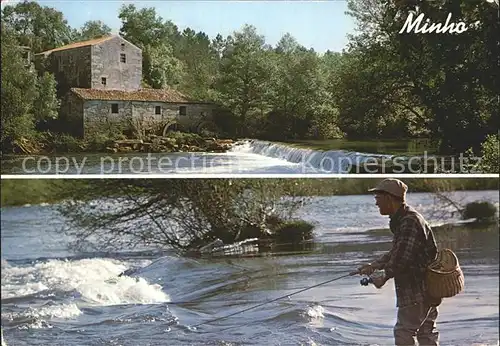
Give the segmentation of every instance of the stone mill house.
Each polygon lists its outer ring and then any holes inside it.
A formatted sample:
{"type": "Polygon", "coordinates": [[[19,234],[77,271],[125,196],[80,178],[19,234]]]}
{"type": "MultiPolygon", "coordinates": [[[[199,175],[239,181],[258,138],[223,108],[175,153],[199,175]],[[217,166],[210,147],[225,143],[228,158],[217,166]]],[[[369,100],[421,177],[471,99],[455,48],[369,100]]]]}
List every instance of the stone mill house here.
{"type": "Polygon", "coordinates": [[[61,100],[60,117],[67,132],[80,137],[87,137],[100,133],[107,133],[111,130],[116,131],[133,131],[135,136],[151,133],[161,135],[178,126],[196,131],[206,127],[211,127],[212,112],[215,106],[211,103],[191,100],[186,96],[173,89],[161,89],[141,88],[142,74],[142,50],[116,34],[106,37],[70,44],[37,54],[37,58],[53,73],[58,84],[58,95],[61,100]]]}

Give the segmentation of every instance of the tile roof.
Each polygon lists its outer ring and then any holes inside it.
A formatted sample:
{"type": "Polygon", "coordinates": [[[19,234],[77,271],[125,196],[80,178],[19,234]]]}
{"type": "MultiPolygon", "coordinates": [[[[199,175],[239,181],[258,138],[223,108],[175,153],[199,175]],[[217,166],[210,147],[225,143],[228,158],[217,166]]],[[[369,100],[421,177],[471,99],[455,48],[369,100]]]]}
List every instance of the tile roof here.
{"type": "Polygon", "coordinates": [[[178,91],[171,89],[154,89],[150,88],[133,91],[114,90],[96,89],[71,88],[71,91],[84,100],[98,100],[121,101],[151,101],[158,102],[181,103],[199,103],[192,100],[178,91]]]}
{"type": "Polygon", "coordinates": [[[116,35],[109,35],[111,36],[107,36],[99,38],[83,41],[73,43],[59,47],[39,53],[37,54],[42,54],[47,55],[53,52],[71,49],[99,44],[108,40],[112,38],[116,37],[116,35]]]}

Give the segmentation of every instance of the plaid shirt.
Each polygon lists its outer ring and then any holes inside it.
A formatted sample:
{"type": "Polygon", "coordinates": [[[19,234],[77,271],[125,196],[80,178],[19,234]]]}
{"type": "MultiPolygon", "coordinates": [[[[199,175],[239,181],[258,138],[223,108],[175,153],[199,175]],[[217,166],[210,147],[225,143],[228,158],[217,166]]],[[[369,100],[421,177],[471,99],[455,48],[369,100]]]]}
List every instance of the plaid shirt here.
{"type": "MultiPolygon", "coordinates": [[[[392,247],[390,251],[377,260],[388,278],[394,278],[397,302],[396,307],[402,307],[417,304],[428,300],[426,296],[426,286],[425,275],[427,266],[435,259],[437,252],[437,246],[431,229],[421,214],[417,212],[411,207],[405,204],[391,217],[390,226],[393,237],[392,247]]],[[[429,303],[438,305],[441,301],[432,301],[429,303]]]]}

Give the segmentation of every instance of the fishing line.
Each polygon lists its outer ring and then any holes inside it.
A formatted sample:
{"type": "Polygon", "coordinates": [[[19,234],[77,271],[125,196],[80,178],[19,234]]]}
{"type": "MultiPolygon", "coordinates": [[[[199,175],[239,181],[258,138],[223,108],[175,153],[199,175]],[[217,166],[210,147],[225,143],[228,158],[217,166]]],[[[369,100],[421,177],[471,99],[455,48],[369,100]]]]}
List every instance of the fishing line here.
{"type": "MultiPolygon", "coordinates": [[[[197,300],[192,300],[178,301],[166,302],[167,305],[186,305],[195,304],[206,303],[223,302],[227,302],[227,299],[211,299],[207,300],[199,299],[197,300]]],[[[298,287],[287,289],[290,290],[297,290],[305,288],[307,289],[311,288],[308,286],[304,287],[304,286],[300,288],[298,287]]],[[[283,273],[281,274],[276,274],[276,276],[281,275],[285,275],[289,273],[283,273]]],[[[247,303],[250,303],[255,301],[247,301],[247,303]]],[[[253,278],[256,279],[260,279],[257,277],[253,278]]],[[[238,283],[242,283],[240,282],[235,282],[238,283]]]]}
{"type": "Polygon", "coordinates": [[[196,328],[202,325],[210,323],[230,317],[250,310],[264,305],[270,303],[289,297],[320,286],[349,276],[353,275],[352,271],[348,274],[346,274],[336,278],[328,280],[324,282],[311,286],[305,288],[279,297],[259,304],[253,306],[221,317],[206,321],[190,327],[196,328]]]}

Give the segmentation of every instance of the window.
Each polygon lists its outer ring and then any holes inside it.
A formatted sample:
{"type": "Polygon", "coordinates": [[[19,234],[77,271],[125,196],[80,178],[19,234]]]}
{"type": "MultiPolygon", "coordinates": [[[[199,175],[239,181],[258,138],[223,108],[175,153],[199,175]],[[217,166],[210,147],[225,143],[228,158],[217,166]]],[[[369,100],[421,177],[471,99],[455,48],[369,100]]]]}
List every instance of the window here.
{"type": "Polygon", "coordinates": [[[101,83],[102,85],[106,85],[107,80],[105,79],[107,78],[103,77],[101,79],[101,83]]]}
{"type": "Polygon", "coordinates": [[[155,106],[155,114],[157,115],[161,115],[161,106],[155,106]]]}
{"type": "Polygon", "coordinates": [[[201,117],[205,117],[206,116],[206,112],[202,111],[201,113],[200,111],[200,115],[201,117]]]}
{"type": "Polygon", "coordinates": [[[182,117],[183,116],[187,115],[187,107],[185,106],[180,106],[179,109],[179,113],[182,117]]]}
{"type": "Polygon", "coordinates": [[[121,43],[121,49],[122,51],[125,50],[125,44],[123,43],[121,43]]]}
{"type": "Polygon", "coordinates": [[[120,55],[120,62],[122,63],[126,63],[126,54],[122,53],[120,55]]]}
{"type": "Polygon", "coordinates": [[[118,104],[114,103],[111,106],[111,113],[118,113],[118,104]]]}

